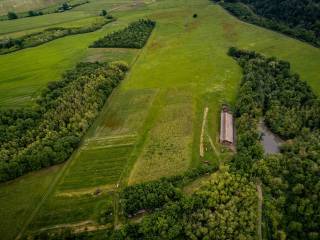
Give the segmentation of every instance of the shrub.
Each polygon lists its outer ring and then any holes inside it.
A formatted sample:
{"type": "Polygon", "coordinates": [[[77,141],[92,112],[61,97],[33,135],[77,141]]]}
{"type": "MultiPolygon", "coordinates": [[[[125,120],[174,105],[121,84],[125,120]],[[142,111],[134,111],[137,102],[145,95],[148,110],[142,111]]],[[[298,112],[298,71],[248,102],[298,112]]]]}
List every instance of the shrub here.
{"type": "Polygon", "coordinates": [[[8,12],[8,14],[7,15],[9,20],[17,19],[18,17],[18,15],[14,12],[8,12]]]}

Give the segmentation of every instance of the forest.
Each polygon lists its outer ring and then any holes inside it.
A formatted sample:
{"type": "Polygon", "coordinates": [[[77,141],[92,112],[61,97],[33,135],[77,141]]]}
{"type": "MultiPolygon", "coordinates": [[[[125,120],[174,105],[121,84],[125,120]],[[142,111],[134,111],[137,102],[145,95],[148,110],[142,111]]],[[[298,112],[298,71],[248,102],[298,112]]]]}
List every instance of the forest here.
{"type": "Polygon", "coordinates": [[[29,172],[60,163],[68,159],[74,150],[78,145],[83,135],[90,126],[104,104],[107,98],[118,84],[123,79],[128,68],[126,64],[121,62],[109,63],[100,63],[79,63],[74,69],[65,73],[61,81],[50,82],[37,99],[35,104],[32,108],[18,109],[2,109],[0,113],[0,182],[10,180],[29,172]]]}
{"type": "Polygon", "coordinates": [[[4,39],[6,38],[0,40],[0,54],[5,54],[9,53],[23,49],[37,46],[54,40],[63,37],[70,35],[81,34],[95,31],[102,28],[105,25],[115,20],[110,16],[107,17],[109,18],[105,18],[101,21],[94,23],[90,26],[78,27],[70,28],[58,27],[50,28],[43,30],[43,31],[25,35],[21,37],[17,38],[10,38],[4,39]]]}
{"type": "Polygon", "coordinates": [[[112,33],[99,40],[95,41],[90,47],[95,48],[135,48],[139,49],[143,48],[156,24],[154,21],[147,19],[140,19],[139,21],[133,22],[126,28],[112,33]]]}
{"type": "Polygon", "coordinates": [[[238,173],[250,179],[260,179],[264,190],[264,231],[266,239],[290,239],[294,240],[303,239],[319,239],[320,234],[319,181],[320,171],[319,167],[320,145],[320,136],[318,115],[319,111],[319,100],[308,85],[295,74],[290,73],[290,63],[273,58],[267,58],[257,53],[230,48],[229,54],[236,59],[243,70],[243,77],[236,106],[236,122],[238,143],[237,148],[237,153],[230,164],[233,172],[238,173]],[[260,143],[261,136],[257,129],[258,121],[263,118],[270,129],[282,138],[287,140],[281,148],[281,154],[264,156],[262,147],[260,143]]]}
{"type": "Polygon", "coordinates": [[[310,43],[318,47],[320,46],[320,2],[316,0],[300,1],[302,0],[284,0],[280,1],[276,0],[226,0],[224,1],[214,0],[215,2],[219,2],[223,7],[234,15],[242,20],[283,33],[296,38],[310,43]]]}

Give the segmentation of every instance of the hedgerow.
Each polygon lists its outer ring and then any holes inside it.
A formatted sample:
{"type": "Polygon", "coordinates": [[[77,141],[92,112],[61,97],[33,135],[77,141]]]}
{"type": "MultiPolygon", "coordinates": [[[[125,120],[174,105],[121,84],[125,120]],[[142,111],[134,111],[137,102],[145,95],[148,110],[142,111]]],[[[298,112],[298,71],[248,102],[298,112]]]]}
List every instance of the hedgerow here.
{"type": "Polygon", "coordinates": [[[129,26],[122,30],[114,32],[108,35],[103,38],[96,41],[89,47],[96,48],[139,48],[137,49],[143,48],[147,41],[152,31],[155,26],[155,21],[143,19],[132,23],[129,26]]]}
{"type": "Polygon", "coordinates": [[[44,31],[30,34],[23,36],[19,38],[15,38],[1,39],[0,42],[0,54],[4,54],[16,51],[23,49],[37,46],[54,40],[60,38],[70,35],[81,34],[95,31],[101,28],[108,23],[115,21],[112,19],[104,19],[100,22],[97,22],[88,27],[80,27],[68,28],[58,27],[46,29],[44,31]]]}

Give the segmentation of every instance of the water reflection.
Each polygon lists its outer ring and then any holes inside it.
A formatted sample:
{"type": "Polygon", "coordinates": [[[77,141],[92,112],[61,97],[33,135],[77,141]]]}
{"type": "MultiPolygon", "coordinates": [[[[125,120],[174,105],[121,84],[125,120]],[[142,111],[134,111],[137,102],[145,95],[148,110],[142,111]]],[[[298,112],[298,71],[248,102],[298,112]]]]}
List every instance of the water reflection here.
{"type": "Polygon", "coordinates": [[[263,120],[259,122],[259,131],[261,132],[262,136],[261,142],[264,148],[265,153],[268,154],[280,153],[280,146],[283,142],[279,137],[274,134],[268,129],[263,120]]]}

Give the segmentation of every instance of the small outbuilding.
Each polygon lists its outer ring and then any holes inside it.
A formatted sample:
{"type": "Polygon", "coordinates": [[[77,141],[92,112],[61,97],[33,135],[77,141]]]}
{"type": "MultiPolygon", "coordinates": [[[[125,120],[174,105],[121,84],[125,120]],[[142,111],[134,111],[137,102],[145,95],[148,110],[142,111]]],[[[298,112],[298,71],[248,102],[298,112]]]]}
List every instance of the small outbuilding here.
{"type": "Polygon", "coordinates": [[[223,106],[221,113],[220,135],[220,143],[227,145],[233,145],[234,143],[234,125],[233,116],[232,112],[230,112],[227,106],[223,106]]]}

